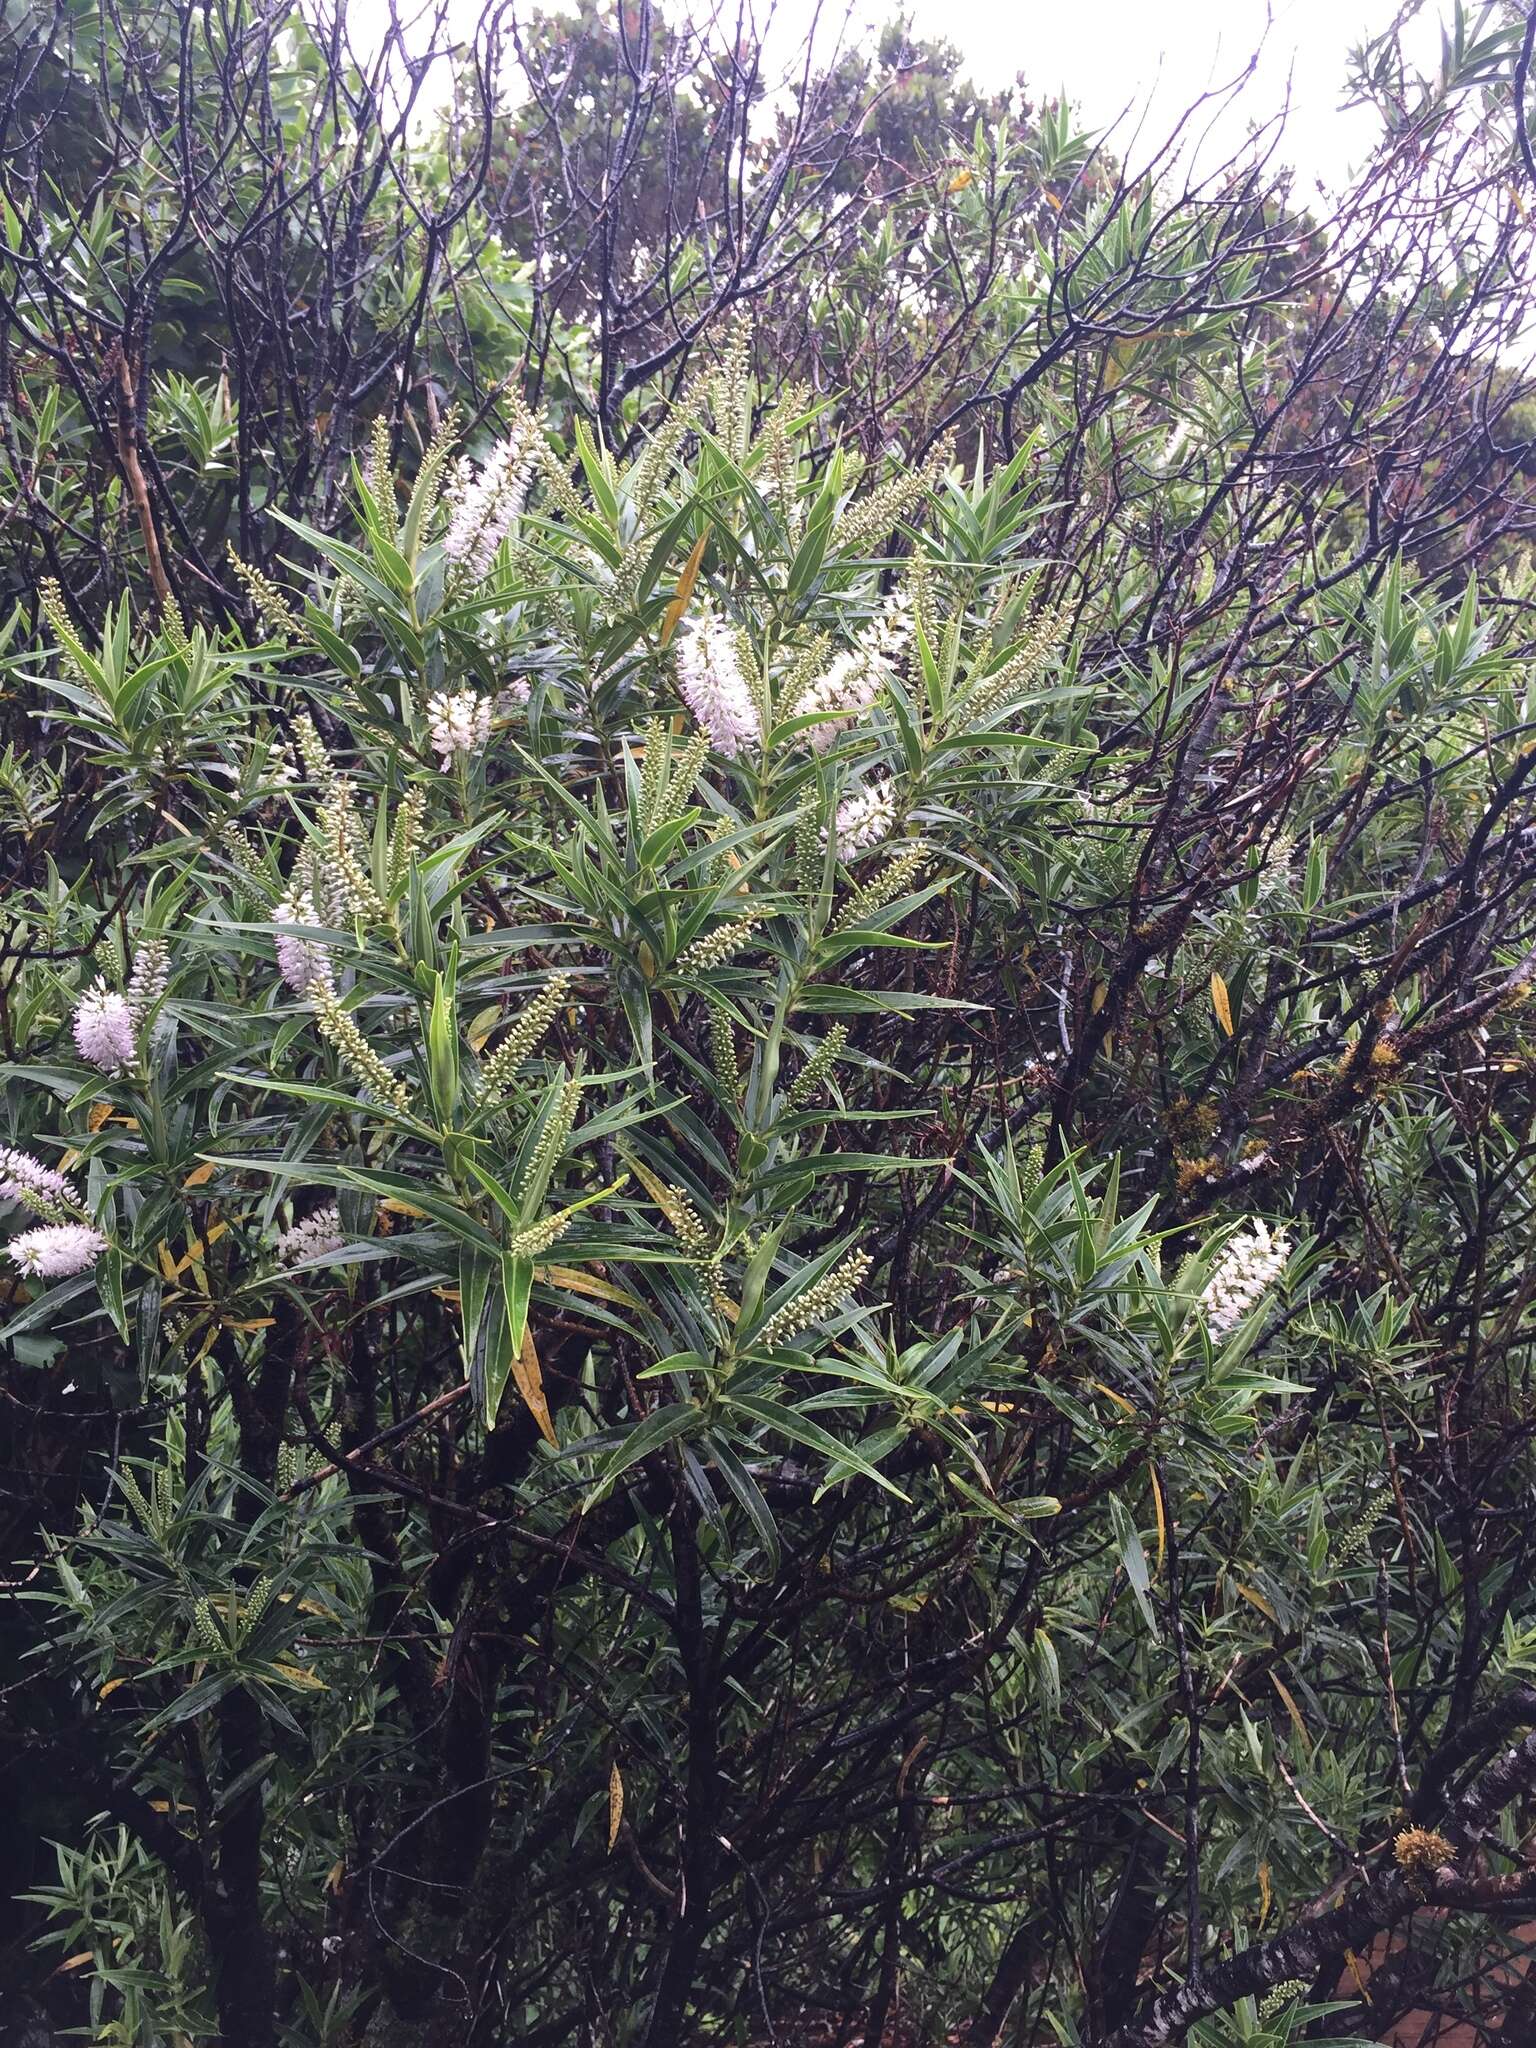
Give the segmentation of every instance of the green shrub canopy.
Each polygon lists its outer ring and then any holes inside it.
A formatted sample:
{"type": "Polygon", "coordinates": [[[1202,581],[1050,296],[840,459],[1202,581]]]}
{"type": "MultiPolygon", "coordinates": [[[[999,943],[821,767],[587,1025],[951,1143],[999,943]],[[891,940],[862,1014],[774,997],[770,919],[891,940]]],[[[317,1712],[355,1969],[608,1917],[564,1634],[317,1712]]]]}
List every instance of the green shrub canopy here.
{"type": "MultiPolygon", "coordinates": [[[[379,243],[364,376],[293,319],[282,351],[212,377],[189,314],[182,368],[153,372],[152,233],[197,216],[198,150],[156,97],[153,38],[116,50],[140,168],[182,150],[182,185],[143,179],[143,248],[62,175],[6,203],[14,388],[58,462],[45,476],[6,417],[20,603],[6,630],[0,1215],[8,1468],[29,1476],[7,1536],[13,1678],[0,1695],[26,1929],[0,1980],[103,2043],[436,2048],[552,2043],[1051,2041],[1103,2048],[1372,2039],[1417,2010],[1529,2038],[1536,1984],[1505,1967],[1536,1901],[1525,1845],[1536,1775],[1536,1616],[1531,1611],[1533,740],[1520,318],[1523,24],[1460,24],[1437,99],[1377,78],[1396,111],[1347,240],[1232,175],[1207,207],[1083,151],[1053,108],[1019,142],[1059,222],[970,269],[1023,162],[991,107],[914,240],[861,214],[835,280],[929,250],[932,296],[887,334],[879,387],[804,375],[846,312],[804,268],[801,361],[739,278],[672,349],[657,303],[627,331],[565,229],[575,288],[518,330],[564,368],[450,390],[454,293],[489,249],[466,224],[516,135],[548,173],[559,134],[487,112],[479,171],[451,131],[422,181],[426,242],[379,243]],[[105,386],[64,350],[46,223],[123,317],[105,386]],[[1434,235],[1366,277],[1373,205],[1442,178],[1434,235]],[[1473,157],[1447,106],[1476,89],[1493,111],[1473,157]]],[[[265,121],[319,135],[341,60],[170,11],[184,61],[288,80],[265,121]]],[[[184,297],[243,291],[263,203],[236,123],[222,164],[247,226],[184,297]]],[[[78,59],[54,43],[10,95],[72,109],[78,59]]],[[[872,191],[847,152],[816,190],[826,237],[872,191]]],[[[669,318],[714,274],[713,214],[677,261],[669,318]]],[[[889,111],[881,164],[921,148],[889,111]]]]}

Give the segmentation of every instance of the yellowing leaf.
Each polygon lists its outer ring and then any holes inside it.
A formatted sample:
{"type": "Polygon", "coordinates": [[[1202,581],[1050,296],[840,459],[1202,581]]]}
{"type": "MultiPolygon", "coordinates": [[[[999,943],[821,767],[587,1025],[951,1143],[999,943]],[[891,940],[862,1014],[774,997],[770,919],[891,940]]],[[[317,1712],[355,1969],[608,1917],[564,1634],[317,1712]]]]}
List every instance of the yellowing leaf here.
{"type": "Polygon", "coordinates": [[[614,1283],[580,1269],[562,1265],[540,1265],[535,1268],[538,1279],[547,1285],[559,1287],[567,1291],[638,1310],[644,1307],[637,1296],[614,1283]]]}
{"type": "Polygon", "coordinates": [[[196,1168],[182,1183],[182,1190],[189,1190],[206,1184],[213,1176],[217,1169],[214,1162],[208,1161],[196,1168]]]}
{"type": "Polygon", "coordinates": [[[62,1974],[82,1968],[94,1960],[94,1951],[83,1951],[75,1954],[58,1965],[55,1974],[62,1974]]]}
{"type": "Polygon", "coordinates": [[[327,1690],[324,1682],[313,1673],[300,1666],[289,1663],[275,1663],[270,1668],[273,1673],[280,1676],[289,1683],[302,1689],[317,1690],[327,1690]]]}
{"type": "Polygon", "coordinates": [[[1158,1542],[1157,1569],[1160,1574],[1163,1566],[1166,1549],[1166,1517],[1163,1497],[1156,1473],[1152,1470],[1149,1474],[1155,1510],[1158,1542]]]}
{"type": "Polygon", "coordinates": [[[1276,1674],[1271,1672],[1271,1681],[1276,1691],[1286,1708],[1298,1737],[1310,1752],[1311,1741],[1299,1708],[1291,1692],[1276,1674]]]}
{"type": "Polygon", "coordinates": [[[670,1222],[675,1222],[676,1211],[671,1189],[638,1157],[631,1158],[626,1153],[626,1162],[649,1194],[662,1210],[670,1222]]]}
{"type": "Polygon", "coordinates": [[[479,1055],[503,1014],[497,1005],[490,1005],[479,1011],[467,1026],[466,1036],[473,1050],[479,1055]]]}
{"type": "Polygon", "coordinates": [[[608,1830],[607,1845],[610,1854],[616,1842],[622,1820],[624,1805],[624,1790],[622,1778],[616,1763],[610,1765],[608,1796],[608,1830]]]}
{"type": "Polygon", "coordinates": [[[378,1205],[380,1209],[389,1213],[424,1219],[427,1212],[399,1198],[386,1197],[378,1205]]]}
{"type": "Polygon", "coordinates": [[[554,1431],[543,1387],[540,1363],[531,1330],[524,1328],[521,1351],[512,1361],[512,1376],[525,1403],[534,1418],[545,1441],[558,1448],[558,1440],[554,1431]]]}
{"type": "Polygon", "coordinates": [[[1107,996],[1107,984],[1099,980],[1094,986],[1090,1004],[1090,1015],[1096,1015],[1103,1006],[1107,996]]]}
{"type": "Polygon", "coordinates": [[[112,1105],[108,1102],[98,1102],[91,1107],[87,1117],[87,1128],[93,1134],[99,1131],[110,1119],[113,1113],[112,1105]]]}
{"type": "Polygon", "coordinates": [[[204,1262],[207,1248],[220,1236],[226,1233],[229,1227],[227,1223],[217,1223],[209,1231],[205,1242],[192,1235],[188,1235],[186,1252],[175,1268],[175,1276],[190,1271],[199,1292],[206,1296],[210,1293],[204,1262]]]}
{"type": "Polygon", "coordinates": [[[325,1881],[325,1887],[335,1895],[340,1892],[345,1872],[344,1860],[338,1859],[332,1866],[325,1881]]]}
{"type": "Polygon", "coordinates": [[[1213,971],[1210,978],[1211,998],[1216,1017],[1224,1032],[1229,1038],[1233,1035],[1234,1028],[1230,997],[1226,982],[1218,972],[1213,971]]]}
{"type": "Polygon", "coordinates": [[[668,644],[686,610],[692,594],[709,536],[707,529],[695,543],[681,574],[673,596],[664,613],[660,638],[663,648],[668,644]]]}
{"type": "Polygon", "coordinates": [[[1270,1865],[1266,1862],[1260,1862],[1258,1869],[1258,1874],[1261,1897],[1261,1909],[1259,1925],[1261,1929],[1267,1919],[1271,1908],[1272,1898],[1270,1876],[1270,1865]]]}
{"type": "Polygon", "coordinates": [[[167,1282],[174,1283],[179,1269],[167,1243],[163,1241],[157,1247],[157,1254],[163,1277],[167,1282]]]}
{"type": "Polygon", "coordinates": [[[956,174],[946,188],[947,192],[952,193],[965,189],[973,180],[974,174],[970,168],[965,168],[956,174]]]}
{"type": "Polygon", "coordinates": [[[1113,390],[1129,371],[1136,355],[1145,344],[1167,337],[1176,337],[1186,333],[1186,329],[1175,327],[1163,327],[1128,336],[1118,336],[1111,343],[1108,351],[1103,382],[1106,390],[1113,390]]]}
{"type": "Polygon", "coordinates": [[[1086,1383],[1108,1398],[1128,1414],[1134,1415],[1136,1411],[1133,1404],[1123,1396],[1103,1383],[1090,1379],[1086,1383]]]}
{"type": "Polygon", "coordinates": [[[1128,369],[1136,351],[1136,340],[1118,336],[1110,345],[1106,358],[1103,376],[1103,388],[1107,391],[1113,391],[1122,380],[1128,369]]]}
{"type": "Polygon", "coordinates": [[[98,1698],[103,1700],[110,1696],[115,1690],[130,1681],[125,1675],[108,1680],[100,1687],[98,1693],[98,1698]]]}
{"type": "Polygon", "coordinates": [[[925,1732],[918,1736],[904,1757],[897,1775],[896,1787],[898,1798],[904,1795],[907,1781],[912,1767],[928,1743],[929,1735],[925,1732]]]}
{"type": "Polygon", "coordinates": [[[1279,1617],[1272,1605],[1266,1598],[1255,1590],[1233,1580],[1234,1590],[1242,1597],[1272,1621],[1279,1625],[1279,1617]]]}

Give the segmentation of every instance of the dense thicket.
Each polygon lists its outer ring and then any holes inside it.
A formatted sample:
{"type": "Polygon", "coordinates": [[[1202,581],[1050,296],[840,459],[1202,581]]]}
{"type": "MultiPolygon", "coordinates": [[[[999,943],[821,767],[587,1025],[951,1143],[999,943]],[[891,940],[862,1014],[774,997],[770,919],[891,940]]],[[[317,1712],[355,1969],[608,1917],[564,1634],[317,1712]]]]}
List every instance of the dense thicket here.
{"type": "Polygon", "coordinates": [[[1065,107],[972,92],[943,48],[813,46],[784,77],[753,42],[647,7],[481,23],[435,104],[396,27],[366,64],[329,13],[37,0],[0,29],[0,575],[6,595],[0,987],[6,1672],[0,1722],[15,1930],[0,1963],[15,2040],[414,2048],[526,2043],[1178,2043],[1529,2040],[1536,2031],[1533,1494],[1536,728],[1531,692],[1530,29],[1513,7],[1453,16],[1438,76],[1416,77],[1391,33],[1357,62],[1381,141],[1347,192],[1303,208],[1264,133],[1217,163],[1205,104],[1151,155],[1081,134],[1065,107]]]}

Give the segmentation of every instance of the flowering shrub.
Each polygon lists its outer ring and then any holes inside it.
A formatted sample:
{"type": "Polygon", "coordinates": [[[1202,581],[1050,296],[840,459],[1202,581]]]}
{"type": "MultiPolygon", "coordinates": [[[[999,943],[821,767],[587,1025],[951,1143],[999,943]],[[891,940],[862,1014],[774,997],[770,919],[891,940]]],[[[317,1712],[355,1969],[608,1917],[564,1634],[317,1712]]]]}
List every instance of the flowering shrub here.
{"type": "MultiPolygon", "coordinates": [[[[466,457],[445,427],[405,484],[377,439],[339,534],[287,522],[287,584],[250,572],[251,640],[113,610],[93,637],[50,597],[51,644],[12,664],[91,796],[96,831],[11,908],[8,1346],[21,1369],[126,1419],[110,1488],[51,1542],[50,1658],[70,1688],[63,1734],[100,1856],[36,1892],[73,1943],[108,1875],[151,1897],[133,1969],[95,1954],[97,1997],[195,2038],[414,2041],[721,2039],[806,2014],[835,1969],[877,2040],[896,1996],[902,1940],[938,1946],[906,2004],[994,2040],[1016,1996],[1124,2047],[1167,2039],[1272,1986],[1299,2027],[1329,1955],[1287,1936],[1224,1947],[1253,1893],[1309,1896],[1317,1803],[1377,1830],[1401,1791],[1373,1754],[1397,1726],[1363,1703],[1352,1604],[1374,1577],[1380,1439],[1348,1428],[1322,1471],[1311,1452],[1330,1403],[1415,1401],[1402,1287],[1363,1285],[1371,1233],[1342,1239],[1318,1162],[1363,1122],[1425,1181],[1445,1063],[1518,1027],[1530,958],[1504,927],[1451,988],[1376,925],[1419,857],[1394,821],[1358,835],[1348,795],[1388,708],[1338,713],[1327,762],[1272,761],[1273,704],[1213,694],[1196,743],[1165,763],[1156,733],[1182,681],[1093,663],[1099,617],[1050,602],[1023,467],[866,480],[789,405],[759,416],[737,351],[623,464],[582,431],[564,448],[518,408],[504,437],[466,457]],[[1086,2006],[1067,1952],[1034,1972],[1047,1929],[1100,1939],[1098,1804],[1120,1828],[1161,1807],[1145,1882],[1155,1902],[1169,1837],[1190,1845],[1209,1913],[1138,1937],[1086,2006]],[[1143,1948],[1156,1949],[1158,2005],[1135,2014],[1143,1948]],[[1227,1978],[1174,1971],[1180,1942],[1227,1978]]],[[[1441,697],[1413,737],[1461,759],[1474,723],[1459,694],[1515,687],[1476,615],[1355,589],[1315,630],[1325,668],[1438,662],[1441,697]]],[[[1476,772],[1447,781],[1463,845],[1488,841],[1476,772]]],[[[1380,1925],[1442,1878],[1384,1875],[1380,1925]]]]}

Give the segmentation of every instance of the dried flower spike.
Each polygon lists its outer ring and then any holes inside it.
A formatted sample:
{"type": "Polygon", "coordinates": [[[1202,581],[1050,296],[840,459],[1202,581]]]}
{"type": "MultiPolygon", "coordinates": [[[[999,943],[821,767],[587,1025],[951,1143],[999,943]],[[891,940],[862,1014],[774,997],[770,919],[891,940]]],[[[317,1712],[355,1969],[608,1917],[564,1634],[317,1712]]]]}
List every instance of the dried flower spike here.
{"type": "Polygon", "coordinates": [[[1442,1867],[1454,1863],[1455,1851],[1446,1837],[1436,1831],[1417,1827],[1411,1827],[1400,1832],[1394,1837],[1393,1854],[1399,1867],[1413,1882],[1422,1885],[1442,1867]]]}

